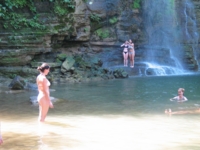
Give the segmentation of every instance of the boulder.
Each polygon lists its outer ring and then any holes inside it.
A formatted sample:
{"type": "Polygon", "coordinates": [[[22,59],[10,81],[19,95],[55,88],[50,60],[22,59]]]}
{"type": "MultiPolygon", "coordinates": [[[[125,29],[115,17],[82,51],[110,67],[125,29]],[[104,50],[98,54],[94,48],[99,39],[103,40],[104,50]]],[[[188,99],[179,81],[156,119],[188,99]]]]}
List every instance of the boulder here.
{"type": "Polygon", "coordinates": [[[16,76],[9,85],[9,88],[13,90],[21,90],[25,89],[26,83],[24,79],[19,76],[16,76]]]}
{"type": "Polygon", "coordinates": [[[115,78],[128,78],[128,73],[122,69],[117,69],[113,71],[113,74],[115,78]]]}
{"type": "Polygon", "coordinates": [[[67,57],[63,63],[61,67],[61,72],[64,73],[72,68],[75,62],[75,61],[73,57],[67,57]]]}

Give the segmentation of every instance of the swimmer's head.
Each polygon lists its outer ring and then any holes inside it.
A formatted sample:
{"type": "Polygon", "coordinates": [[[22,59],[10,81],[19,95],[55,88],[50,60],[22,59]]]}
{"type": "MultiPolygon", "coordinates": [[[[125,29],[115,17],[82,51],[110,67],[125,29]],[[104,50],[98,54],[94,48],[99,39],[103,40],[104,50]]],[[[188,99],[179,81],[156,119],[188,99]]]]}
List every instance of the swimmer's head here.
{"type": "Polygon", "coordinates": [[[184,88],[180,88],[179,87],[178,92],[179,95],[184,93],[185,89],[184,88]]]}

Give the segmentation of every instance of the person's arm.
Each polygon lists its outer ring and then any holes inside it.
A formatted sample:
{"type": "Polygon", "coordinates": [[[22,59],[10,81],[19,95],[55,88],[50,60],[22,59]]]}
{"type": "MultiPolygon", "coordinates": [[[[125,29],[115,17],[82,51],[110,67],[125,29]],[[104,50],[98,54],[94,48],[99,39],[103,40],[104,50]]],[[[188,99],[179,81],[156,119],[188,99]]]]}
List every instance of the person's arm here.
{"type": "Polygon", "coordinates": [[[170,101],[177,101],[178,100],[177,96],[172,98],[171,97],[170,101]]]}
{"type": "Polygon", "coordinates": [[[188,100],[185,96],[184,99],[185,101],[189,101],[188,100]]]}
{"type": "Polygon", "coordinates": [[[53,108],[53,105],[50,99],[50,93],[47,79],[45,78],[43,78],[43,85],[44,93],[46,98],[49,102],[50,107],[53,108]]]}

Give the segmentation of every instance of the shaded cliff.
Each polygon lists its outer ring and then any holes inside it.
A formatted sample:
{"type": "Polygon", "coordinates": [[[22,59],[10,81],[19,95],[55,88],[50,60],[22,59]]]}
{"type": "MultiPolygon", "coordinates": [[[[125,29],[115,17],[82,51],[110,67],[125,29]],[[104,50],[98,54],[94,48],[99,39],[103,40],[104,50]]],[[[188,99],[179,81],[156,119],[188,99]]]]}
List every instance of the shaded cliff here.
{"type": "MultiPolygon", "coordinates": [[[[130,75],[140,75],[143,67],[142,73],[143,75],[146,68],[141,62],[145,59],[146,51],[145,45],[149,42],[149,38],[145,29],[143,11],[144,3],[139,0],[128,0],[126,1],[120,0],[46,0],[42,1],[38,0],[18,3],[18,1],[10,5],[8,0],[4,0],[4,3],[0,7],[2,11],[0,22],[0,75],[12,78],[17,75],[32,78],[34,81],[37,74],[36,67],[43,62],[48,62],[51,66],[51,71],[50,78],[55,81],[81,81],[93,79],[110,79],[114,78],[127,77],[127,73],[130,75]],[[134,41],[136,50],[135,65],[135,69],[125,68],[122,67],[123,58],[122,57],[122,50],[120,46],[124,41],[130,39],[134,41]]],[[[197,60],[199,60],[199,54],[198,50],[194,53],[191,42],[180,43],[185,45],[184,54],[183,58],[186,65],[185,70],[198,70],[197,60]]],[[[199,1],[194,0],[197,22],[200,18],[198,9],[200,5],[199,1]]],[[[166,54],[166,49],[160,52],[160,58],[166,54]]],[[[200,48],[197,40],[196,49],[200,48]]],[[[177,10],[183,8],[180,4],[177,10]]],[[[176,3],[181,3],[180,0],[176,0],[176,3]]],[[[197,23],[197,29],[199,30],[199,23],[197,23]]]]}
{"type": "Polygon", "coordinates": [[[120,77],[127,77],[127,74],[122,70],[108,69],[108,61],[115,65],[116,63],[121,64],[121,50],[118,42],[122,43],[125,39],[132,38],[138,39],[138,35],[140,34],[139,26],[141,21],[138,17],[138,10],[133,11],[133,2],[128,2],[124,3],[120,0],[86,1],[79,0],[71,1],[58,0],[52,2],[47,0],[45,1],[34,1],[34,3],[29,2],[22,4],[16,2],[11,5],[5,0],[1,6],[1,10],[5,10],[4,16],[1,16],[0,35],[0,49],[1,53],[0,58],[0,72],[2,76],[13,77],[17,75],[34,78],[37,73],[36,68],[38,66],[43,62],[48,62],[51,66],[51,75],[53,79],[62,80],[74,79],[78,81],[88,78],[101,78],[106,79],[120,77]],[[117,58],[112,58],[112,54],[116,48],[118,54],[117,58]],[[107,54],[111,55],[111,60],[104,59],[107,54]],[[129,18],[123,17],[128,14],[129,18]],[[133,31],[135,32],[129,32],[129,30],[133,31]]]}

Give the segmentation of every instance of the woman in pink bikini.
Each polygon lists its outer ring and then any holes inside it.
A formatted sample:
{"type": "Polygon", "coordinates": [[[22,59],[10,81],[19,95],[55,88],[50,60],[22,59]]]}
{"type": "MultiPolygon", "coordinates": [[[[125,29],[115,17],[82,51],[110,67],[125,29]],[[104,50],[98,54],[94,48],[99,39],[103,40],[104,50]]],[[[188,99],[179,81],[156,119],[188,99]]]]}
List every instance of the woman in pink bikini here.
{"type": "Polygon", "coordinates": [[[48,107],[53,108],[53,105],[50,99],[50,94],[49,89],[50,83],[46,77],[47,74],[49,73],[50,69],[49,65],[45,63],[44,63],[36,69],[40,71],[40,73],[37,77],[36,81],[38,88],[39,93],[37,98],[39,105],[39,114],[38,121],[43,122],[44,122],[49,109],[50,108],[48,107]]]}

